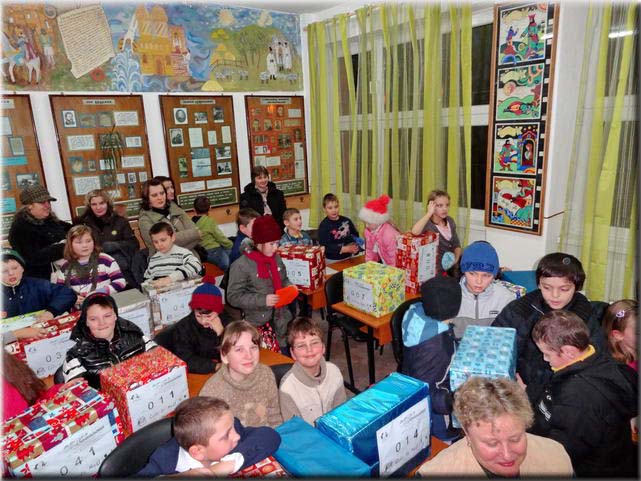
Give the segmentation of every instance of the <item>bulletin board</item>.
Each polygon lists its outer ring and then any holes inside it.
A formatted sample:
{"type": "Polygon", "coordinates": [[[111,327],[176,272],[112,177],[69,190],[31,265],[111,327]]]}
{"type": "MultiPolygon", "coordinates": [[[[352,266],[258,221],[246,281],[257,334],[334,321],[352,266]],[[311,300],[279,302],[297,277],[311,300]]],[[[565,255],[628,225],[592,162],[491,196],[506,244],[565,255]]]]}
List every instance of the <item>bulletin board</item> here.
{"type": "Polygon", "coordinates": [[[94,189],[102,188],[110,193],[116,205],[125,205],[127,218],[137,217],[140,208],[142,184],[152,177],[151,165],[142,96],[138,95],[122,96],[112,95],[106,96],[54,95],[50,98],[71,212],[77,216],[84,210],[85,194],[94,189]]]}
{"type": "Polygon", "coordinates": [[[208,197],[213,207],[239,203],[239,178],[233,106],[232,96],[182,96],[162,95],[160,99],[167,154],[171,176],[174,182],[177,203],[185,210],[192,209],[195,198],[204,195],[208,197]]]}
{"type": "Polygon", "coordinates": [[[1,188],[0,213],[2,221],[1,238],[6,239],[15,213],[21,206],[19,195],[20,191],[25,187],[36,184],[46,186],[34,122],[32,114],[30,98],[28,95],[1,95],[0,100],[0,109],[2,113],[0,117],[1,152],[1,188]]]}
{"type": "Polygon", "coordinates": [[[246,96],[247,128],[249,139],[251,166],[264,165],[270,173],[271,179],[286,196],[308,192],[304,113],[304,104],[302,96],[246,96]]]}

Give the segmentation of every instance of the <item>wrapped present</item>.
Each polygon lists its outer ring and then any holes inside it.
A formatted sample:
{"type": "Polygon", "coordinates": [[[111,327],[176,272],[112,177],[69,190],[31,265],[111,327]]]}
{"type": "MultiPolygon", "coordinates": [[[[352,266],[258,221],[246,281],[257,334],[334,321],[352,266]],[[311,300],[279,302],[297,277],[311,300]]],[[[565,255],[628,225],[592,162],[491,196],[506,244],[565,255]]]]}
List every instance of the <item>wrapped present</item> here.
{"type": "Polygon", "coordinates": [[[428,385],[422,381],[397,373],[392,374],[316,420],[316,426],[321,432],[369,465],[373,476],[405,475],[428,457],[430,446],[430,417],[428,385]]]}
{"type": "Polygon", "coordinates": [[[136,289],[129,289],[129,290],[118,292],[112,296],[115,301],[118,308],[118,312],[119,316],[137,325],[142,331],[145,336],[151,339],[154,327],[151,310],[151,301],[149,297],[136,289]]]}
{"type": "Polygon", "coordinates": [[[504,280],[499,280],[497,279],[492,282],[503,286],[515,294],[515,298],[519,298],[524,296],[527,292],[527,289],[523,286],[512,283],[504,280]]]}
{"type": "Polygon", "coordinates": [[[512,328],[481,326],[467,326],[460,344],[450,366],[450,385],[452,390],[456,389],[471,376],[480,376],[492,378],[503,377],[515,379],[517,353],[516,338],[516,330],[512,328]]]}
{"type": "Polygon", "coordinates": [[[37,322],[37,316],[46,311],[42,310],[32,312],[7,318],[0,319],[0,334],[4,334],[8,332],[23,328],[32,326],[33,324],[37,322]]]}
{"type": "Polygon", "coordinates": [[[380,317],[393,311],[405,300],[405,272],[397,268],[373,262],[366,262],[343,270],[343,299],[346,304],[377,317],[380,317]]]}
{"type": "Polygon", "coordinates": [[[142,284],[143,291],[147,293],[151,301],[153,322],[156,329],[174,324],[190,313],[189,303],[193,292],[202,282],[202,278],[197,278],[177,282],[165,287],[157,289],[152,287],[147,283],[142,284]]]}
{"type": "Polygon", "coordinates": [[[291,245],[278,248],[278,252],[286,268],[289,281],[301,288],[310,289],[317,289],[323,284],[325,269],[325,258],[323,248],[319,246],[303,246],[291,245]]]}
{"type": "Polygon", "coordinates": [[[439,238],[439,234],[432,232],[427,232],[417,236],[414,235],[410,232],[406,232],[397,237],[396,266],[406,271],[406,292],[409,294],[416,294],[420,293],[420,287],[422,283],[436,275],[437,271],[437,249],[439,238]]]}
{"type": "Polygon", "coordinates": [[[21,414],[6,421],[4,426],[2,444],[3,460],[11,475],[19,477],[30,477],[45,476],[49,477],[68,476],[87,477],[95,475],[104,458],[123,440],[123,428],[118,412],[112,399],[88,386],[87,381],[82,381],[72,386],[64,386],[50,399],[38,401],[21,414]]]}
{"type": "Polygon", "coordinates": [[[369,466],[299,417],[295,416],[275,428],[281,438],[280,445],[274,456],[289,474],[295,477],[326,477],[330,478],[369,477],[370,473],[369,466]]]}
{"type": "Polygon", "coordinates": [[[114,400],[123,420],[124,432],[126,436],[161,418],[172,414],[178,404],[189,397],[186,367],[186,363],[162,347],[158,347],[133,357],[100,372],[101,390],[110,395],[114,400]]]}
{"type": "Polygon", "coordinates": [[[46,330],[44,338],[30,338],[17,340],[5,346],[6,350],[27,364],[40,379],[54,374],[63,363],[67,352],[75,344],[70,338],[71,331],[80,317],[80,310],[70,314],[64,315],[45,321],[38,322],[32,325],[46,330]]]}
{"type": "Polygon", "coordinates": [[[232,475],[231,477],[242,478],[269,477],[276,478],[287,477],[287,473],[280,464],[271,455],[263,460],[245,468],[232,475]]]}

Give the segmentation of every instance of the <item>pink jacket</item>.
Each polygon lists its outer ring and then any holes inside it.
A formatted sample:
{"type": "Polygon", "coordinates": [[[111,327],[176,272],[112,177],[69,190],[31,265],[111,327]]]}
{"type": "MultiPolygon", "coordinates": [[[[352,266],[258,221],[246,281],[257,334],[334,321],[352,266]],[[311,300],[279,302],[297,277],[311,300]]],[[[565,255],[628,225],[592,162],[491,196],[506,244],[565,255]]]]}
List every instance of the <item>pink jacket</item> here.
{"type": "Polygon", "coordinates": [[[376,230],[372,231],[365,229],[365,242],[366,246],[365,257],[366,261],[373,261],[378,262],[381,258],[386,265],[395,266],[396,248],[397,242],[396,240],[399,233],[395,227],[388,222],[380,225],[376,230]]]}

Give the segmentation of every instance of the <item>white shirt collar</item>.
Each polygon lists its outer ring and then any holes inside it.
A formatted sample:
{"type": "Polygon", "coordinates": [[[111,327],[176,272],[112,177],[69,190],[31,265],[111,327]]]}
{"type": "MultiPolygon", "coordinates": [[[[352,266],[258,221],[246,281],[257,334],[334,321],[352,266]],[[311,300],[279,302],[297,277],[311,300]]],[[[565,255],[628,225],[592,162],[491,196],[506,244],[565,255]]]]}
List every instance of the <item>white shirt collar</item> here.
{"type": "Polygon", "coordinates": [[[203,468],[204,466],[203,464],[195,459],[184,449],[181,446],[179,449],[178,458],[176,466],[176,471],[180,473],[187,471],[191,469],[199,468],[203,468]]]}

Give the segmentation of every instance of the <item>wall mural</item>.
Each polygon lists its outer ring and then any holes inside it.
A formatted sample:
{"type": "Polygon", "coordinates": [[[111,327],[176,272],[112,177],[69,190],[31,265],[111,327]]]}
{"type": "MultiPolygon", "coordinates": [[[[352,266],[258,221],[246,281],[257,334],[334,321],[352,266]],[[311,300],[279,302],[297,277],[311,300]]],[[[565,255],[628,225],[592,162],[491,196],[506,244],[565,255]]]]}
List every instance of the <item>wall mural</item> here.
{"type": "Polygon", "coordinates": [[[252,91],[261,90],[296,91],[302,89],[302,73],[299,16],[292,14],[210,4],[111,4],[107,3],[75,9],[68,6],[37,3],[6,4],[3,9],[1,50],[2,88],[9,90],[100,91],[144,92],[252,91]]]}

